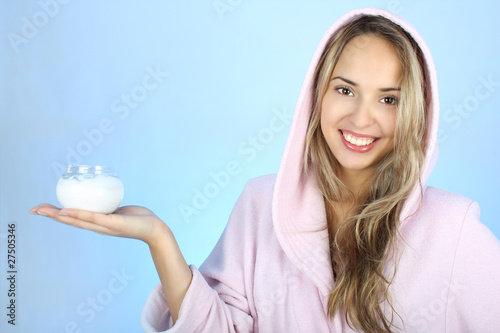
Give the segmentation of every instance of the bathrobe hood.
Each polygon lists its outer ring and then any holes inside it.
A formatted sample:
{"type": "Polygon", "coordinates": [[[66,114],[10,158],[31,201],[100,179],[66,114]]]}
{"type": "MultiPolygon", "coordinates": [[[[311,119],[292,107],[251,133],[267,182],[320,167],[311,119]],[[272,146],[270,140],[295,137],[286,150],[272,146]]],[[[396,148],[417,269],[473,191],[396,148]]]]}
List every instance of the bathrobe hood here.
{"type": "MultiPolygon", "coordinates": [[[[287,256],[307,275],[313,280],[323,295],[327,295],[333,287],[332,270],[325,270],[325,265],[331,265],[328,244],[328,233],[327,229],[317,232],[326,226],[326,220],[323,197],[317,187],[313,171],[306,177],[302,171],[302,167],[306,133],[312,107],[313,95],[314,72],[326,45],[331,36],[335,34],[346,25],[361,15],[372,15],[384,17],[399,25],[411,35],[418,44],[424,56],[425,76],[427,80],[426,87],[429,100],[427,120],[427,140],[424,165],[421,176],[421,186],[425,191],[425,184],[435,164],[438,154],[437,136],[439,112],[436,72],[430,52],[422,37],[413,27],[398,16],[385,10],[369,8],[350,11],[335,22],[326,32],[318,45],[308,69],[296,106],[290,130],[278,172],[275,185],[272,205],[272,215],[275,230],[280,243],[287,256]]],[[[402,226],[407,217],[416,211],[421,201],[421,190],[418,183],[404,205],[401,215],[402,226]]]]}

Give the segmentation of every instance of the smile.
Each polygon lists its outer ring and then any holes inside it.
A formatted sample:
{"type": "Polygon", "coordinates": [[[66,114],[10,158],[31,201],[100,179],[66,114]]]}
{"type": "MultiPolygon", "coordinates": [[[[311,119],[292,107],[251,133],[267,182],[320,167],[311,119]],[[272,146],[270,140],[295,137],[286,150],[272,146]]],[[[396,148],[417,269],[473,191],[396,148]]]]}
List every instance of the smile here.
{"type": "Polygon", "coordinates": [[[378,138],[370,136],[357,136],[352,134],[354,133],[349,133],[345,130],[339,130],[340,135],[344,144],[349,150],[361,153],[367,152],[373,148],[378,141],[378,138]]]}

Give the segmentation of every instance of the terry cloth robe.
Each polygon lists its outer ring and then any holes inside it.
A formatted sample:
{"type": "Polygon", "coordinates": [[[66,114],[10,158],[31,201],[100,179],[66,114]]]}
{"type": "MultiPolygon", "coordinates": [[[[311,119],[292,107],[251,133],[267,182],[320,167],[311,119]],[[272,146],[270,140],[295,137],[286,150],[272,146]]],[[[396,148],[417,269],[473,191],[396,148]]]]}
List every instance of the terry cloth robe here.
{"type": "MultiPolygon", "coordinates": [[[[205,332],[209,333],[236,332],[290,333],[355,332],[346,324],[345,315],[341,310],[332,319],[326,314],[328,295],[335,283],[331,266],[324,203],[312,173],[306,177],[301,171],[305,135],[311,108],[311,96],[314,70],[328,39],[347,23],[362,14],[384,16],[404,28],[417,42],[424,54],[428,93],[431,99],[429,116],[426,155],[421,179],[423,192],[418,185],[405,203],[401,216],[397,272],[389,289],[397,315],[394,316],[395,332],[500,333],[500,242],[479,219],[479,205],[466,197],[424,185],[437,159],[438,99],[436,72],[428,47],[413,27],[394,14],[378,9],[358,9],[345,14],[327,31],[312,59],[297,104],[278,174],[259,177],[248,181],[231,214],[227,225],[219,241],[209,256],[199,269],[190,265],[193,277],[180,309],[178,320],[173,325],[161,285],[157,285],[147,300],[142,313],[141,322],[145,332],[205,332]]],[[[385,270],[389,275],[394,269],[394,260],[387,260],[385,270]]],[[[387,303],[381,303],[386,315],[391,313],[387,303]]]]}

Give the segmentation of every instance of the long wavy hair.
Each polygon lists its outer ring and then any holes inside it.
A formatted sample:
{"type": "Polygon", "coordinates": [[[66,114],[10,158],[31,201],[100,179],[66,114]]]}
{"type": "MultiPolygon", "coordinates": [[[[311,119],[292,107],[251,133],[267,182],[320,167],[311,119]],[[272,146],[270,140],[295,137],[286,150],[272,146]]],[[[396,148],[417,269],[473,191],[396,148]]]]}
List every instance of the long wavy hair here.
{"type": "Polygon", "coordinates": [[[304,156],[304,172],[314,168],[318,186],[324,197],[327,222],[330,238],[333,273],[336,280],[328,300],[328,313],[331,318],[340,310],[344,311],[346,320],[350,327],[368,332],[392,332],[395,311],[389,293],[389,288],[397,269],[397,259],[392,274],[386,275],[383,267],[389,260],[390,254],[396,252],[399,220],[401,211],[406,199],[420,181],[425,149],[427,97],[426,93],[424,63],[422,52],[411,36],[397,24],[381,16],[361,15],[341,29],[330,38],[316,68],[311,115],[308,126],[304,156]],[[321,130],[320,122],[322,101],[335,67],[344,48],[355,37],[365,35],[377,36],[391,42],[398,55],[403,70],[400,99],[397,108],[393,150],[378,161],[370,184],[363,195],[356,197],[338,178],[339,163],[330,150],[321,130]],[[355,197],[356,204],[345,221],[336,221],[333,205],[355,197]],[[386,315],[382,305],[385,300],[391,314],[386,315]],[[339,225],[335,235],[330,227],[335,222],[339,225]]]}

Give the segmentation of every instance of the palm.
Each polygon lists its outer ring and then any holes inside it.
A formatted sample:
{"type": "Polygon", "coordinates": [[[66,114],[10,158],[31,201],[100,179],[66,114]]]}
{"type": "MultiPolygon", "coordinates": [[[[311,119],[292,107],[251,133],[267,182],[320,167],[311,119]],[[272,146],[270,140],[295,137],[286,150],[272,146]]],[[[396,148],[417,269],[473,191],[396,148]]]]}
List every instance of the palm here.
{"type": "Polygon", "coordinates": [[[152,211],[144,207],[136,206],[126,206],[118,208],[113,214],[108,215],[81,210],[71,209],[62,212],[69,214],[65,216],[59,215],[61,211],[58,207],[48,204],[43,204],[34,208],[32,212],[41,214],[49,217],[58,222],[93,231],[101,234],[122,237],[139,239],[149,243],[153,240],[158,231],[164,224],[152,211]]]}
{"type": "Polygon", "coordinates": [[[123,206],[118,208],[115,212],[113,212],[114,215],[131,216],[148,216],[153,215],[154,217],[154,213],[149,209],[144,207],[138,206],[123,206]]]}

